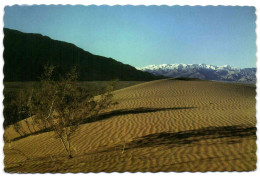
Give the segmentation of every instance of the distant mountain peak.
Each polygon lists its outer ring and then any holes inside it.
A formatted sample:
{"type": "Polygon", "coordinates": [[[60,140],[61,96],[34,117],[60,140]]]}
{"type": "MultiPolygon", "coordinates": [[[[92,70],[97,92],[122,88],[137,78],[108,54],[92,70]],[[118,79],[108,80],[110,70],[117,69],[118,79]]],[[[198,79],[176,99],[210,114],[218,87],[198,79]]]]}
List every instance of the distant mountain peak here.
{"type": "Polygon", "coordinates": [[[233,82],[250,83],[255,83],[256,81],[256,68],[243,68],[243,69],[227,65],[218,66],[206,64],[161,64],[159,65],[151,65],[144,67],[140,68],[136,68],[139,70],[144,71],[151,73],[155,75],[162,75],[168,77],[186,77],[202,79],[210,80],[227,81],[233,82]]]}

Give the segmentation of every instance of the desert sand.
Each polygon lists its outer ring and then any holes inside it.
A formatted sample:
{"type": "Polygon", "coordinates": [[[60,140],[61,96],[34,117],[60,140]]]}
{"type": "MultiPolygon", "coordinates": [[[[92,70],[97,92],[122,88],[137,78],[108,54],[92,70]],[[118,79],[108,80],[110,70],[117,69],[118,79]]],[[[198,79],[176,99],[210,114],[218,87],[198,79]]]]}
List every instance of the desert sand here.
{"type": "MultiPolygon", "coordinates": [[[[119,103],[103,113],[102,117],[98,120],[82,124],[76,135],[72,138],[72,159],[68,159],[60,141],[55,138],[53,132],[48,132],[32,135],[16,140],[11,143],[5,143],[4,149],[5,157],[5,171],[10,172],[127,172],[144,172],[173,171],[177,172],[190,171],[251,171],[256,169],[256,113],[255,86],[251,85],[194,80],[182,80],[164,79],[140,84],[114,91],[114,100],[119,103]]],[[[11,126],[5,130],[5,137],[10,140],[20,137],[11,126]]]]}

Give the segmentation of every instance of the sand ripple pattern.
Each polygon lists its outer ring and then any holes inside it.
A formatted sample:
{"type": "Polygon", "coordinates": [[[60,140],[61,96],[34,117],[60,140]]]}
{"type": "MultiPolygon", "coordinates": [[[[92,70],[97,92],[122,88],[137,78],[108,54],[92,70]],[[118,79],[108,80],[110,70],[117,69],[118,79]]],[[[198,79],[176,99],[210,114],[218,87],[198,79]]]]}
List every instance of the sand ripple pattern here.
{"type": "MultiPolygon", "coordinates": [[[[52,132],[44,133],[27,137],[14,142],[12,148],[20,151],[10,150],[7,144],[5,144],[5,161],[6,171],[13,172],[99,172],[122,172],[126,171],[135,172],[139,171],[143,172],[174,171],[178,172],[187,171],[253,171],[256,167],[256,138],[255,134],[256,114],[255,86],[207,81],[186,81],[167,79],[149,82],[114,91],[115,99],[119,104],[108,110],[104,113],[100,120],[93,122],[87,122],[81,126],[78,134],[72,140],[74,159],[67,160],[61,144],[54,137],[52,132]],[[202,130],[216,128],[208,132],[215,134],[204,136],[202,130]],[[179,133],[187,133],[182,135],[179,133]],[[25,156],[18,152],[22,152],[25,156]]],[[[5,132],[6,136],[12,139],[19,136],[9,127],[5,132]]]]}

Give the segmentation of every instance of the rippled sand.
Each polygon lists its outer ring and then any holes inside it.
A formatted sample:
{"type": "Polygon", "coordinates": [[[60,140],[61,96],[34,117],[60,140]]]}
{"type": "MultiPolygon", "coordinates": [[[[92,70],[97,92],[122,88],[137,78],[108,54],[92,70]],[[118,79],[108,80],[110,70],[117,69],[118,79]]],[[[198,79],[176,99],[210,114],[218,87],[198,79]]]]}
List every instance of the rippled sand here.
{"type": "MultiPolygon", "coordinates": [[[[115,91],[114,95],[115,99],[119,104],[108,110],[96,121],[86,123],[82,125],[72,141],[72,153],[75,158],[68,160],[59,140],[55,139],[52,132],[33,135],[14,141],[11,145],[6,143],[4,148],[5,156],[5,171],[10,172],[113,172],[128,172],[147,171],[151,172],[166,171],[174,171],[178,172],[189,171],[251,171],[256,169],[256,113],[255,86],[207,81],[165,79],[141,84],[115,91]]],[[[19,137],[10,126],[5,132],[6,138],[11,139],[19,137]]]]}

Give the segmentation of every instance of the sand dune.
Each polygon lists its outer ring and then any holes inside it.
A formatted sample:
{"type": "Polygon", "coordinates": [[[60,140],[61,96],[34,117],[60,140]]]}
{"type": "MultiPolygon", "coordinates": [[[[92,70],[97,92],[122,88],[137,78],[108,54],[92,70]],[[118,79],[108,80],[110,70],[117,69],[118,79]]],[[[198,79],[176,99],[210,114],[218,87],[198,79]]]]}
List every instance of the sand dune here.
{"type": "MultiPolygon", "coordinates": [[[[256,113],[255,86],[207,81],[189,81],[181,80],[165,79],[140,84],[115,91],[114,95],[115,99],[119,104],[103,113],[99,120],[82,124],[72,142],[74,158],[68,160],[60,142],[55,138],[52,132],[33,135],[14,141],[11,145],[6,143],[4,148],[5,158],[5,170],[9,172],[104,172],[147,171],[153,172],[164,171],[174,171],[178,172],[187,171],[250,171],[256,169],[256,137],[255,133],[256,119],[256,113]]],[[[10,127],[5,130],[5,136],[10,140],[20,136],[10,127]]]]}

